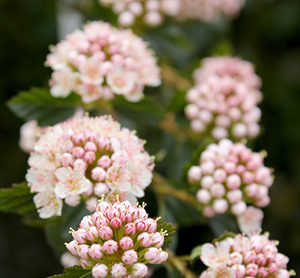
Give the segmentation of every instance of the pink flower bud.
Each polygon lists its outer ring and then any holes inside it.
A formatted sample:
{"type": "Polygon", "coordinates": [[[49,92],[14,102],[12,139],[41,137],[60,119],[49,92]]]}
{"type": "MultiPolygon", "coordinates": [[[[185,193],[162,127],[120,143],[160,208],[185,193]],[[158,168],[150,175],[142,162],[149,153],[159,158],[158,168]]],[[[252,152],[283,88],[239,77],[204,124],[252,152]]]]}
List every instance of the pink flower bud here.
{"type": "Polygon", "coordinates": [[[134,244],[132,239],[128,236],[123,237],[120,241],[119,244],[123,250],[127,250],[132,248],[134,244]]]}
{"type": "Polygon", "coordinates": [[[243,194],[242,194],[241,190],[236,189],[236,190],[229,191],[227,194],[227,198],[231,204],[237,203],[237,202],[241,201],[242,197],[243,194]]]}
{"type": "Polygon", "coordinates": [[[88,228],[89,227],[94,226],[94,223],[91,216],[87,216],[83,217],[83,218],[80,223],[80,227],[84,229],[88,228]]]}
{"type": "Polygon", "coordinates": [[[149,218],[145,220],[145,222],[147,226],[147,231],[148,233],[152,233],[156,231],[157,229],[157,221],[156,221],[153,219],[151,218],[149,218]]]}
{"type": "Polygon", "coordinates": [[[97,228],[94,226],[90,226],[92,227],[88,227],[86,230],[86,238],[90,241],[95,241],[99,238],[99,234],[97,228]]]}
{"type": "Polygon", "coordinates": [[[111,145],[111,143],[109,139],[105,137],[101,137],[98,141],[98,147],[102,150],[108,151],[110,149],[111,145]]]}
{"type": "Polygon", "coordinates": [[[125,225],[124,228],[124,233],[127,235],[131,236],[135,234],[136,232],[136,228],[134,223],[129,223],[125,225]]]}
{"type": "Polygon", "coordinates": [[[228,137],[228,132],[226,128],[221,127],[217,127],[213,129],[212,134],[213,137],[218,140],[228,137]]]}
{"type": "Polygon", "coordinates": [[[133,265],[132,272],[133,275],[138,278],[142,278],[146,276],[148,272],[148,268],[145,264],[141,263],[137,263],[133,265]]]}
{"type": "Polygon", "coordinates": [[[164,237],[161,233],[157,232],[153,234],[152,239],[152,244],[155,246],[153,247],[159,248],[163,246],[164,242],[164,237]]]}
{"type": "Polygon", "coordinates": [[[109,203],[102,201],[100,202],[99,203],[97,207],[97,211],[98,210],[104,213],[106,210],[110,208],[109,205],[110,207],[109,203]]]}
{"type": "Polygon", "coordinates": [[[94,180],[98,181],[102,181],[104,180],[106,176],[106,172],[103,168],[99,167],[96,167],[91,171],[91,175],[94,180]]]}
{"type": "Polygon", "coordinates": [[[105,195],[109,192],[109,188],[105,183],[101,182],[97,183],[96,182],[94,189],[94,194],[99,197],[104,194],[105,195]]]}
{"type": "Polygon", "coordinates": [[[118,243],[116,241],[109,239],[111,240],[107,240],[109,241],[104,242],[103,247],[103,251],[104,251],[109,254],[111,254],[115,253],[118,249],[118,243]]]}
{"type": "Polygon", "coordinates": [[[257,255],[256,258],[256,264],[262,266],[264,266],[266,264],[267,260],[267,259],[264,254],[261,253],[257,255]]]}
{"type": "Polygon", "coordinates": [[[162,251],[159,256],[159,258],[156,262],[156,264],[161,264],[165,262],[168,258],[168,253],[164,251],[162,251]]]}
{"type": "Polygon", "coordinates": [[[235,274],[235,277],[238,278],[243,278],[245,277],[246,269],[244,265],[236,265],[232,266],[232,269],[235,274]]]}
{"type": "Polygon", "coordinates": [[[72,138],[73,142],[77,145],[79,145],[85,142],[86,140],[85,135],[82,133],[74,133],[72,136],[72,138]]]}
{"type": "Polygon", "coordinates": [[[214,176],[214,180],[218,183],[223,183],[227,177],[227,176],[226,172],[222,169],[217,169],[214,173],[213,178],[214,176]]]}
{"type": "Polygon", "coordinates": [[[78,254],[79,257],[83,259],[87,260],[89,255],[89,245],[85,244],[79,244],[81,245],[77,245],[76,247],[78,254]]]}
{"type": "Polygon", "coordinates": [[[252,277],[256,277],[256,276],[258,272],[258,265],[251,263],[247,265],[246,268],[246,273],[247,275],[252,277]]]}
{"type": "Polygon", "coordinates": [[[200,203],[206,204],[211,200],[211,196],[208,190],[204,189],[200,189],[197,193],[197,198],[200,203]]]}
{"type": "Polygon", "coordinates": [[[216,199],[218,200],[214,200],[213,207],[213,208],[217,214],[218,213],[221,214],[226,212],[228,208],[228,202],[224,199],[216,199]]]}
{"type": "Polygon", "coordinates": [[[277,253],[276,258],[275,256],[275,261],[278,266],[282,268],[286,268],[288,261],[289,263],[289,258],[286,256],[280,253],[277,253]]]}
{"type": "Polygon", "coordinates": [[[241,179],[238,175],[234,174],[233,174],[229,176],[228,175],[227,182],[227,186],[228,188],[233,190],[234,189],[238,189],[241,185],[241,179]]]}
{"type": "Polygon", "coordinates": [[[88,143],[87,141],[84,147],[84,149],[87,153],[88,151],[95,152],[97,151],[97,147],[95,143],[89,141],[88,143]]]}
{"type": "Polygon", "coordinates": [[[100,226],[99,232],[99,236],[104,240],[108,240],[112,238],[113,236],[113,232],[111,228],[106,226],[102,226],[101,228],[100,226]]]}
{"type": "Polygon", "coordinates": [[[212,176],[204,176],[201,181],[201,186],[206,189],[209,189],[214,182],[215,182],[212,176]]]}
{"type": "Polygon", "coordinates": [[[245,166],[240,164],[240,165],[237,166],[236,171],[237,174],[242,175],[246,170],[245,166]]]}
{"type": "Polygon", "coordinates": [[[136,227],[136,231],[138,232],[142,232],[146,230],[147,226],[145,222],[142,220],[136,220],[135,223],[136,227]]]}
{"type": "Polygon", "coordinates": [[[95,152],[93,152],[89,151],[85,153],[84,156],[84,161],[89,164],[91,164],[95,161],[96,157],[96,156],[95,152]]]}
{"type": "Polygon", "coordinates": [[[252,198],[256,196],[258,193],[258,185],[256,183],[252,183],[249,185],[247,185],[245,189],[247,196],[252,198]]]}
{"type": "Polygon", "coordinates": [[[278,270],[278,267],[276,263],[270,263],[268,267],[269,273],[274,274],[274,275],[277,274],[278,270]]]}
{"type": "Polygon", "coordinates": [[[69,205],[70,206],[74,207],[78,205],[80,203],[80,199],[81,199],[79,195],[70,195],[72,196],[67,196],[65,199],[65,203],[69,205]]]}
{"type": "Polygon", "coordinates": [[[193,166],[189,169],[188,173],[188,177],[189,181],[191,184],[198,183],[199,183],[199,182],[201,178],[201,168],[198,166],[193,166]]]}
{"type": "Polygon", "coordinates": [[[231,210],[233,214],[237,215],[237,216],[242,214],[246,211],[247,207],[246,203],[242,201],[239,201],[239,202],[231,206],[231,210]]]}
{"type": "Polygon", "coordinates": [[[74,169],[77,170],[82,170],[80,171],[85,172],[87,168],[87,164],[84,160],[80,159],[76,159],[73,164],[74,169]]]}
{"type": "Polygon", "coordinates": [[[223,167],[227,174],[233,174],[235,172],[236,168],[236,164],[233,162],[229,161],[225,163],[223,167]]]}
{"type": "Polygon", "coordinates": [[[81,147],[74,147],[72,153],[74,157],[78,158],[82,158],[85,152],[83,148],[81,147]]]}
{"type": "Polygon", "coordinates": [[[98,165],[104,169],[110,168],[108,167],[111,165],[111,161],[109,157],[110,156],[104,155],[100,157],[97,163],[98,165]]]}
{"type": "Polygon", "coordinates": [[[101,259],[103,256],[103,252],[102,254],[103,249],[101,245],[99,244],[92,244],[89,250],[89,256],[94,259],[101,259]]]}
{"type": "Polygon", "coordinates": [[[144,256],[147,261],[152,264],[154,264],[160,259],[160,255],[161,251],[160,249],[153,247],[149,247],[151,248],[148,248],[144,256]]]}
{"type": "Polygon", "coordinates": [[[142,247],[149,247],[152,243],[152,237],[153,235],[146,232],[144,232],[140,234],[137,238],[139,240],[142,247]]]}
{"type": "Polygon", "coordinates": [[[110,220],[111,220],[115,217],[119,217],[120,216],[120,212],[116,209],[112,208],[105,210],[104,215],[105,216],[110,220]]]}
{"type": "Polygon", "coordinates": [[[243,256],[239,253],[238,252],[234,252],[229,255],[230,265],[235,264],[233,265],[237,265],[242,264],[243,260],[243,256]]]}
{"type": "Polygon", "coordinates": [[[121,218],[115,217],[111,220],[111,227],[116,230],[120,229],[122,226],[122,221],[119,219],[121,218]]]}
{"type": "Polygon", "coordinates": [[[215,215],[215,211],[212,207],[208,206],[204,207],[203,211],[203,215],[209,218],[213,217],[215,215]]]}
{"type": "Polygon", "coordinates": [[[98,199],[95,197],[93,197],[86,200],[86,207],[89,211],[93,212],[96,211],[96,207],[98,203],[98,199]]]}
{"type": "Polygon", "coordinates": [[[234,125],[233,128],[232,132],[235,137],[238,138],[242,138],[246,137],[247,133],[247,126],[243,123],[238,123],[234,125]]]}
{"type": "Polygon", "coordinates": [[[77,240],[73,240],[69,243],[67,243],[65,244],[67,249],[71,252],[71,254],[75,255],[73,256],[78,256],[77,248],[76,247],[78,244],[77,240]]]}
{"type": "Polygon", "coordinates": [[[123,253],[122,260],[123,262],[129,265],[131,265],[137,262],[138,260],[138,255],[136,251],[132,250],[128,250],[123,253]]]}
{"type": "Polygon", "coordinates": [[[72,232],[72,235],[75,240],[78,240],[76,241],[80,244],[85,244],[86,242],[86,230],[81,228],[76,231],[72,232]]]}
{"type": "Polygon", "coordinates": [[[93,267],[92,272],[93,277],[98,278],[103,278],[107,276],[108,272],[108,268],[105,264],[101,264],[99,263],[97,264],[93,267]]]}
{"type": "Polygon", "coordinates": [[[198,106],[194,104],[190,104],[185,107],[185,112],[186,116],[190,119],[196,119],[198,115],[199,111],[198,107],[196,107],[198,106]]]}
{"type": "Polygon", "coordinates": [[[69,153],[65,153],[63,154],[62,154],[61,158],[61,162],[63,167],[67,167],[73,164],[74,160],[73,161],[73,156],[69,153]]]}
{"type": "Polygon", "coordinates": [[[81,259],[81,266],[85,269],[91,269],[93,267],[93,263],[90,261],[85,259],[81,259]]]}
{"type": "Polygon", "coordinates": [[[207,175],[212,174],[215,168],[215,166],[213,162],[211,161],[205,161],[201,166],[202,173],[205,175],[207,175]]]}
{"type": "Polygon", "coordinates": [[[113,265],[111,269],[111,274],[113,278],[121,278],[125,276],[127,272],[125,265],[122,263],[117,263],[113,265]]]}
{"type": "Polygon", "coordinates": [[[280,269],[277,274],[276,277],[277,278],[290,278],[290,276],[289,272],[285,269],[280,269]]]}
{"type": "Polygon", "coordinates": [[[120,216],[121,221],[124,223],[128,223],[132,221],[132,217],[130,213],[126,212],[122,212],[120,216]]]}
{"type": "Polygon", "coordinates": [[[243,173],[242,178],[243,183],[248,183],[248,184],[253,182],[254,180],[254,174],[248,171],[247,171],[243,173]]]}
{"type": "Polygon", "coordinates": [[[249,264],[250,263],[255,263],[256,255],[255,251],[254,250],[250,250],[252,251],[249,251],[245,254],[244,259],[245,263],[249,264]]]}
{"type": "Polygon", "coordinates": [[[220,198],[223,197],[226,191],[224,186],[222,184],[216,183],[212,185],[210,189],[211,195],[216,198],[220,198]]]}
{"type": "Polygon", "coordinates": [[[264,278],[268,277],[269,272],[268,271],[265,267],[259,267],[258,272],[258,277],[264,278]]]}

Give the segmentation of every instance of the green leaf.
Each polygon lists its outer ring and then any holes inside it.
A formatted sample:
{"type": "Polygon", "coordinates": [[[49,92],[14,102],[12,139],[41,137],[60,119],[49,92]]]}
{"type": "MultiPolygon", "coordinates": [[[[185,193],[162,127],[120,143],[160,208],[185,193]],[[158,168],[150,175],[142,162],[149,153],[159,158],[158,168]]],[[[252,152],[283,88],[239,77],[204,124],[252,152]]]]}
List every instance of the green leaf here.
{"type": "Polygon", "coordinates": [[[1,189],[0,192],[0,210],[7,212],[9,212],[18,213],[22,215],[26,215],[36,211],[35,204],[34,206],[33,198],[35,194],[30,192],[30,189],[26,182],[19,184],[15,184],[10,188],[1,189]]]}
{"type": "Polygon", "coordinates": [[[193,248],[190,255],[192,260],[194,260],[199,259],[199,258],[201,255],[202,249],[202,245],[198,245],[200,246],[195,246],[197,247],[193,248]]]}
{"type": "Polygon", "coordinates": [[[214,239],[212,243],[215,244],[217,243],[215,242],[220,242],[224,240],[226,240],[224,239],[231,237],[229,238],[233,238],[237,235],[235,233],[231,232],[226,232],[218,238],[214,239]]]}
{"type": "Polygon", "coordinates": [[[164,222],[160,219],[157,224],[158,224],[157,228],[157,231],[161,232],[160,231],[162,230],[167,232],[167,236],[165,236],[164,244],[162,248],[165,249],[166,249],[171,245],[173,237],[174,236],[176,231],[176,227],[173,224],[164,222]]]}
{"type": "Polygon", "coordinates": [[[8,107],[19,117],[26,121],[36,119],[41,126],[49,125],[53,125],[74,115],[77,106],[81,105],[80,97],[74,93],[65,98],[56,98],[52,96],[48,90],[41,88],[33,88],[27,92],[20,92],[19,94],[8,101],[8,107]]]}
{"type": "Polygon", "coordinates": [[[91,270],[88,270],[84,269],[80,266],[72,266],[74,267],[65,268],[64,272],[63,274],[55,275],[47,278],[53,278],[51,277],[60,278],[85,278],[92,277],[91,274],[91,270]]]}

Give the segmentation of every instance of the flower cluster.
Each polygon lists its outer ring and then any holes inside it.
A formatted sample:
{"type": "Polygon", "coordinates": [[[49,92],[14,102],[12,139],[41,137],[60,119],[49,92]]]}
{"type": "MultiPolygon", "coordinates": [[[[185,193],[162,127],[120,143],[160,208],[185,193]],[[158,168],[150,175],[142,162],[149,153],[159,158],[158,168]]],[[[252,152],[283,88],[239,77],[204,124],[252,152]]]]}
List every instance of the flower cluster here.
{"type": "Polygon", "coordinates": [[[180,0],[120,0],[99,0],[100,4],[111,7],[118,16],[118,21],[121,26],[130,26],[139,20],[139,24],[142,20],[149,26],[157,26],[161,24],[164,20],[164,16],[173,16],[177,15],[180,10],[180,0]]]}
{"type": "Polygon", "coordinates": [[[239,139],[247,137],[253,138],[257,136],[260,130],[259,122],[261,115],[261,111],[257,106],[262,97],[261,93],[258,89],[261,85],[259,77],[254,73],[253,66],[249,63],[236,58],[224,57],[219,57],[215,58],[209,58],[204,60],[203,67],[195,71],[196,86],[188,91],[186,99],[189,103],[185,109],[186,115],[191,121],[191,128],[196,132],[208,135],[217,140],[224,138],[228,138],[239,139]]]}
{"type": "Polygon", "coordinates": [[[131,30],[119,30],[104,22],[91,22],[83,27],[83,30],[76,30],[67,36],[65,40],[51,48],[51,53],[47,56],[47,60],[46,64],[54,70],[50,82],[51,90],[51,94],[56,97],[67,97],[72,91],[81,96],[84,103],[92,102],[101,98],[106,99],[114,98],[114,94],[122,95],[129,101],[135,102],[140,100],[143,96],[143,90],[145,85],[152,86],[159,86],[161,81],[160,78],[160,70],[157,65],[153,52],[148,49],[146,43],[140,38],[133,34],[131,30]]]}
{"type": "Polygon", "coordinates": [[[99,196],[107,194],[107,200],[114,202],[117,193],[121,200],[129,200],[136,203],[136,197],[143,197],[145,188],[150,184],[152,177],[153,159],[144,149],[144,141],[140,140],[134,133],[125,128],[120,128],[120,124],[106,116],[91,118],[86,116],[81,118],[74,118],[46,129],[35,145],[28,162],[31,167],[28,171],[26,178],[32,191],[38,193],[33,198],[41,218],[48,218],[54,215],[61,215],[63,200],[70,206],[77,206],[82,198],[86,201],[86,207],[93,212],[99,196]]]}
{"type": "Polygon", "coordinates": [[[197,200],[204,206],[203,213],[206,217],[213,217],[216,213],[221,214],[227,212],[240,216],[246,212],[247,204],[253,204],[259,207],[264,207],[268,205],[270,201],[268,194],[268,190],[273,182],[272,170],[264,166],[263,161],[264,153],[254,153],[242,143],[237,143],[233,144],[229,139],[223,139],[217,144],[210,144],[201,155],[199,161],[199,166],[192,166],[188,173],[189,183],[201,187],[197,194],[197,200]]]}
{"type": "Polygon", "coordinates": [[[211,278],[224,277],[241,278],[248,277],[271,278],[288,278],[294,273],[287,270],[288,257],[278,252],[277,246],[279,242],[268,239],[268,234],[261,235],[256,233],[248,237],[240,234],[231,239],[231,237],[215,244],[205,244],[202,246],[201,259],[204,264],[210,268],[203,272],[199,278],[211,278]]]}
{"type": "Polygon", "coordinates": [[[157,224],[156,220],[149,218],[143,206],[133,206],[127,201],[121,203],[117,202],[112,205],[100,200],[95,212],[90,216],[84,216],[77,231],[72,231],[73,240],[66,244],[67,249],[74,255],[80,258],[82,267],[86,269],[92,269],[92,275],[96,278],[104,277],[123,278],[131,277],[136,278],[145,277],[148,272],[147,263],[154,264],[161,264],[167,260],[169,254],[161,250],[167,233],[163,231],[157,232],[157,224]]]}
{"type": "Polygon", "coordinates": [[[202,20],[208,22],[213,22],[218,20],[223,13],[227,17],[233,17],[237,15],[244,4],[246,0],[181,0],[181,8],[179,16],[180,19],[193,19],[202,20]]]}

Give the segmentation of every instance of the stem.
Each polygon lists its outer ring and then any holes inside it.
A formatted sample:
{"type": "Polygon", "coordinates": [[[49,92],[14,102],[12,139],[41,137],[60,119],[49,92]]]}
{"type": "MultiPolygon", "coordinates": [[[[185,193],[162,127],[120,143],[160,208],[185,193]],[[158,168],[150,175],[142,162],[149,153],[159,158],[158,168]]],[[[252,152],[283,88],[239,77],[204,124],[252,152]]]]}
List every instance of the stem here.
{"type": "Polygon", "coordinates": [[[187,192],[183,190],[179,190],[174,188],[169,185],[164,177],[159,174],[155,172],[153,174],[153,184],[152,182],[153,187],[156,192],[157,193],[163,195],[171,195],[179,200],[189,204],[195,207],[197,210],[202,211],[199,203],[195,197],[187,192]]]}
{"type": "Polygon", "coordinates": [[[187,267],[187,262],[182,260],[180,257],[176,257],[172,252],[168,251],[168,262],[176,268],[180,273],[184,275],[184,277],[189,278],[198,278],[198,276],[187,267]]]}

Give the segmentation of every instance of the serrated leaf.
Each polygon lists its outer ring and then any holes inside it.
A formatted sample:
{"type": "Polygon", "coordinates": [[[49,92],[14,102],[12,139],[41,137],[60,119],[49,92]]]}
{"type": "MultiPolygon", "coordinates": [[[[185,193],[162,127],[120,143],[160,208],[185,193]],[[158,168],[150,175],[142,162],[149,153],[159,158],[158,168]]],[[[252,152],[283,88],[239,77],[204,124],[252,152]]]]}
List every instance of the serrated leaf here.
{"type": "Polygon", "coordinates": [[[202,245],[198,245],[200,246],[195,246],[197,247],[193,248],[190,255],[192,260],[199,259],[201,255],[202,249],[202,245]]]}
{"type": "Polygon", "coordinates": [[[88,270],[84,269],[80,266],[72,266],[74,267],[65,268],[64,272],[63,274],[55,275],[47,278],[82,278],[87,278],[92,277],[91,274],[91,270],[88,270]]]}
{"type": "Polygon", "coordinates": [[[9,212],[18,213],[22,215],[26,215],[36,211],[36,209],[33,201],[34,193],[30,193],[30,189],[26,182],[19,184],[13,184],[11,188],[5,188],[0,190],[0,210],[7,212],[9,212]]]}
{"type": "Polygon", "coordinates": [[[53,125],[72,116],[75,112],[77,106],[81,105],[80,97],[75,94],[71,94],[65,98],[56,98],[52,96],[48,90],[40,88],[33,88],[29,91],[25,92],[21,92],[10,100],[7,103],[9,108],[19,117],[26,121],[36,119],[41,126],[49,125],[53,125]]]}
{"type": "Polygon", "coordinates": [[[173,237],[174,236],[176,232],[176,228],[173,224],[164,222],[160,219],[157,224],[157,231],[161,232],[160,231],[162,230],[167,232],[167,236],[165,236],[164,244],[162,248],[165,249],[166,249],[171,245],[173,237]]]}

